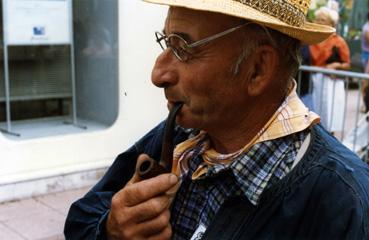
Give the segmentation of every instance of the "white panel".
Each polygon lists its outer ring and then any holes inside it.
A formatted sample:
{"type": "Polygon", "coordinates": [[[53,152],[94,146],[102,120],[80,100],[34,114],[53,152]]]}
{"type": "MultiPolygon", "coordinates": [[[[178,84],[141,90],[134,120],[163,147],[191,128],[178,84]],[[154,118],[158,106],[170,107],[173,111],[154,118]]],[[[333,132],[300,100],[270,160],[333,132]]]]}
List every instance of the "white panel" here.
{"type": "Polygon", "coordinates": [[[4,14],[5,32],[8,45],[25,45],[66,44],[70,44],[70,20],[69,16],[70,12],[69,5],[70,0],[4,0],[4,14]]]}

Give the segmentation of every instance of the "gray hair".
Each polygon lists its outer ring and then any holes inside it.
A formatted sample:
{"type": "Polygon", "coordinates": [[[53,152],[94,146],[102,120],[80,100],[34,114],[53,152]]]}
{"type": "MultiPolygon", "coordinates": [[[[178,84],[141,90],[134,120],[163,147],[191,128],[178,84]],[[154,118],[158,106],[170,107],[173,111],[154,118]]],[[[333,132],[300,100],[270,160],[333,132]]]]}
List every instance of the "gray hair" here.
{"type": "Polygon", "coordinates": [[[321,7],[315,11],[315,16],[316,18],[320,16],[326,16],[330,21],[332,26],[335,27],[337,24],[339,20],[339,15],[337,11],[336,10],[323,6],[325,7],[321,7]]]}
{"type": "Polygon", "coordinates": [[[256,24],[252,24],[244,29],[243,40],[243,49],[241,53],[235,62],[231,69],[231,73],[235,76],[239,74],[242,63],[249,57],[253,50],[259,46],[264,45],[270,45],[275,48],[278,52],[280,63],[280,69],[285,69],[285,76],[280,76],[281,80],[287,79],[285,86],[288,90],[291,84],[290,78],[291,79],[296,75],[301,62],[300,52],[301,44],[299,40],[292,38],[278,31],[256,24]],[[254,33],[256,34],[250,34],[250,30],[254,33]]]}

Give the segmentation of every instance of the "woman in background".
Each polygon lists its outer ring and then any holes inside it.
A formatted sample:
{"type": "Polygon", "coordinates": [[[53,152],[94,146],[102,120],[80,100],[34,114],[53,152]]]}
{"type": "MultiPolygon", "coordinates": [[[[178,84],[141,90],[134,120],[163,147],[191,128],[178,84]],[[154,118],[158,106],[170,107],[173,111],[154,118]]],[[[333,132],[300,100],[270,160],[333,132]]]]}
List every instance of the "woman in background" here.
{"type": "MultiPolygon", "coordinates": [[[[312,75],[313,85],[313,97],[314,101],[313,106],[313,111],[317,112],[321,117],[321,123],[331,132],[341,131],[343,128],[345,107],[346,103],[345,84],[344,80],[332,76],[324,75],[320,73],[312,75]]],[[[350,67],[350,51],[346,41],[336,33],[331,35],[328,39],[318,44],[309,46],[312,65],[335,70],[348,70],[350,67]]],[[[320,7],[315,13],[315,22],[321,24],[328,25],[334,27],[338,24],[339,16],[337,12],[327,7],[320,7]]]]}

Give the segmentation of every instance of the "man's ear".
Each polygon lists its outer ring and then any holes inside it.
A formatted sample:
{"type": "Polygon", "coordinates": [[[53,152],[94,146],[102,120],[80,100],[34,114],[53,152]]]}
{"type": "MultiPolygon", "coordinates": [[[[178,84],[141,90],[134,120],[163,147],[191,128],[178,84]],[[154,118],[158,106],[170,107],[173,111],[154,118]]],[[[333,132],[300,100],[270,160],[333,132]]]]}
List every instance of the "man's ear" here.
{"type": "Polygon", "coordinates": [[[251,63],[253,67],[253,72],[250,79],[249,78],[247,89],[250,96],[257,96],[263,94],[270,86],[274,85],[271,81],[275,81],[278,76],[276,76],[277,72],[277,68],[279,63],[278,53],[276,49],[269,45],[262,45],[254,49],[251,63]]]}

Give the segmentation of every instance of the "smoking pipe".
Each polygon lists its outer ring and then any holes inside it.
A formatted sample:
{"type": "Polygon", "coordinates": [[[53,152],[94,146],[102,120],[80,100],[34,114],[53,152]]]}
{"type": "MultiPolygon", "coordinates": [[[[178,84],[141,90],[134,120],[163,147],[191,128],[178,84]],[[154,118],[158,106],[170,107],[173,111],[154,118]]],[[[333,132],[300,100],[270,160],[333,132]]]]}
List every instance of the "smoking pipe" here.
{"type": "Polygon", "coordinates": [[[161,152],[161,158],[159,162],[158,162],[151,158],[144,159],[143,161],[138,163],[136,167],[136,172],[140,178],[142,180],[151,178],[161,174],[171,172],[174,146],[173,141],[173,135],[175,124],[176,116],[183,104],[184,103],[176,103],[171,110],[168,115],[165,125],[164,133],[161,152]]]}

